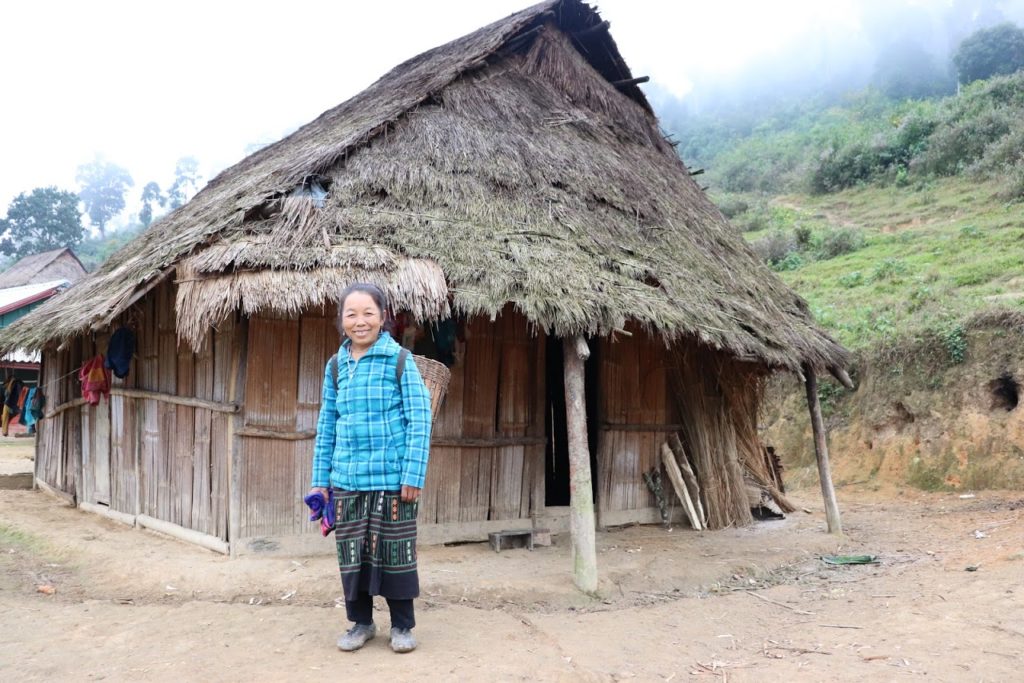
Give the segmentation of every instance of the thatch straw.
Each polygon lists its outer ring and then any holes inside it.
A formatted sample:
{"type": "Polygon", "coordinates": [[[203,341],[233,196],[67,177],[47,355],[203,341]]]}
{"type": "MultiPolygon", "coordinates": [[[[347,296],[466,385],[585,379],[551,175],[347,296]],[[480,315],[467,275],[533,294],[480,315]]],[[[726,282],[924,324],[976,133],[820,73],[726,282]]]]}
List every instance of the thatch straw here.
{"type": "Polygon", "coordinates": [[[494,316],[510,302],[538,327],[561,336],[608,333],[631,320],[669,340],[687,338],[767,366],[799,369],[804,361],[821,371],[846,365],[847,352],[813,324],[807,305],[764,266],[689,176],[672,147],[664,141],[646,100],[635,85],[618,88],[611,83],[632,78],[606,30],[572,38],[601,19],[579,0],[550,0],[406,62],[359,95],[219,175],[197,197],[116,254],[94,276],[11,327],[0,339],[0,348],[41,346],[47,340],[69,338],[109,319],[174,267],[186,290],[178,293],[179,335],[195,344],[234,305],[251,314],[265,307],[292,312],[330,299],[330,287],[345,279],[339,270],[401,288],[411,309],[427,317],[456,312],[494,316]],[[396,279],[391,259],[435,263],[439,272],[396,279]],[[296,192],[312,178],[329,192],[323,207],[296,192]],[[257,290],[273,284],[272,296],[257,290]]]}
{"type": "Polygon", "coordinates": [[[683,345],[677,350],[675,363],[671,369],[672,388],[683,429],[680,436],[683,443],[683,450],[693,458],[693,467],[703,495],[708,529],[719,529],[750,524],[753,520],[747,499],[746,489],[737,442],[737,425],[733,422],[729,404],[722,386],[722,380],[728,376],[722,365],[730,361],[721,354],[714,353],[695,345],[683,345]]]}

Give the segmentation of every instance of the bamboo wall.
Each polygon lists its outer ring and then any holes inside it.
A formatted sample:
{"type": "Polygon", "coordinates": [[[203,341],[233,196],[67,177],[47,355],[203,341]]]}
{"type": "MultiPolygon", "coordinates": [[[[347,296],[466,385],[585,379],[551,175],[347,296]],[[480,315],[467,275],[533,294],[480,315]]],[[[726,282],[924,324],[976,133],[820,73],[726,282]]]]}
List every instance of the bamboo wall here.
{"type": "Polygon", "coordinates": [[[315,429],[319,410],[325,364],[338,348],[339,338],[333,324],[333,310],[311,311],[298,319],[258,315],[249,319],[242,425],[238,441],[240,513],[239,539],[319,534],[319,526],[308,523],[308,513],[300,501],[310,487],[315,429]]]}
{"type": "Polygon", "coordinates": [[[47,397],[47,412],[81,396],[77,368],[98,352],[105,352],[111,331],[126,323],[136,331],[136,354],[127,377],[113,380],[113,393],[96,406],[78,405],[38,422],[37,477],[52,488],[72,494],[78,502],[99,505],[126,515],[146,515],[225,540],[228,536],[228,424],[232,417],[226,412],[170,403],[160,398],[119,395],[119,390],[140,390],[164,395],[204,399],[225,404],[229,402],[235,321],[229,320],[214,331],[198,354],[177,345],[173,309],[173,284],[164,282],[106,331],[74,340],[64,350],[45,349],[42,384],[47,397]]]}
{"type": "Polygon", "coordinates": [[[616,339],[605,338],[601,341],[597,358],[599,382],[597,462],[597,502],[599,523],[604,526],[634,522],[654,522],[660,519],[656,501],[643,482],[642,473],[660,467],[660,449],[670,431],[677,430],[675,411],[669,399],[668,384],[671,358],[663,342],[631,326],[632,336],[618,335],[616,339]]]}
{"type": "Polygon", "coordinates": [[[463,531],[486,528],[485,522],[499,520],[524,520],[543,505],[545,435],[544,430],[544,337],[530,335],[527,322],[521,315],[508,309],[493,322],[485,318],[472,318],[465,326],[464,352],[453,367],[448,396],[434,425],[431,459],[418,517],[422,525],[462,525],[463,531]]]}

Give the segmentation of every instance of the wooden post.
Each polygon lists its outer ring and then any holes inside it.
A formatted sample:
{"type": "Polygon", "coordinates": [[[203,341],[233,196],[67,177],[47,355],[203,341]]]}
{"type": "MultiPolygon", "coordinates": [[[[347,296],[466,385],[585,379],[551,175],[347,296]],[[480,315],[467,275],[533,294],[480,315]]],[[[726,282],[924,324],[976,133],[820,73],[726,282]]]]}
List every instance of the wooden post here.
{"type": "MultiPolygon", "coordinates": [[[[226,438],[228,449],[228,552],[233,557],[237,556],[240,548],[242,483],[241,470],[241,453],[242,443],[238,433],[244,427],[244,414],[240,411],[231,415],[228,424],[228,431],[226,438]]],[[[230,379],[228,390],[228,403],[239,404],[244,396],[248,342],[248,317],[240,317],[233,327],[230,379]]]]}
{"type": "Polygon", "coordinates": [[[564,362],[564,377],[568,442],[570,490],[570,526],[575,585],[582,591],[591,594],[596,592],[598,584],[596,562],[595,519],[586,412],[584,362],[589,355],[589,350],[583,337],[563,340],[564,362]]]}
{"type": "Polygon", "coordinates": [[[826,512],[828,533],[842,534],[840,515],[831,476],[828,449],[823,418],[820,405],[814,369],[810,365],[805,363],[803,369],[805,379],[807,399],[810,412],[814,443],[820,481],[826,512]]]}

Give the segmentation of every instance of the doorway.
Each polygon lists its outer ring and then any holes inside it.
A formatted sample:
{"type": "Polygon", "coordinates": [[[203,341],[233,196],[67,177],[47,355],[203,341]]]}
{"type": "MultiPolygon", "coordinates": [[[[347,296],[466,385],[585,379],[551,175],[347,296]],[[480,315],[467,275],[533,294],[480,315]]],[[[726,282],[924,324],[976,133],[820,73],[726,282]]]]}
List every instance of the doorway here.
{"type": "MultiPolygon", "coordinates": [[[[564,375],[563,344],[560,338],[549,335],[546,337],[545,360],[545,385],[546,389],[545,420],[546,449],[545,454],[545,507],[561,507],[570,505],[570,492],[568,442],[566,415],[564,375]]],[[[598,407],[599,365],[597,340],[587,340],[592,354],[585,364],[586,406],[593,494],[596,502],[597,480],[596,447],[600,432],[598,407]]]]}

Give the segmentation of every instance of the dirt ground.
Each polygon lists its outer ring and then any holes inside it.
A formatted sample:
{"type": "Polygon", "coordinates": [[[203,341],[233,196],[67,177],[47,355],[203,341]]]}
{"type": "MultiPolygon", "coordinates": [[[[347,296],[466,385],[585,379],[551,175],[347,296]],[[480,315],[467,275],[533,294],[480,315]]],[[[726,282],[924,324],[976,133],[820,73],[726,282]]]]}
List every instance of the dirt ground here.
{"type": "Polygon", "coordinates": [[[33,471],[34,461],[34,449],[35,443],[34,438],[16,438],[12,436],[6,437],[0,436],[0,476],[10,476],[33,471]]]}
{"type": "MultiPolygon", "coordinates": [[[[685,528],[635,527],[599,533],[600,598],[584,597],[571,586],[569,539],[557,536],[552,547],[494,553],[483,544],[421,548],[422,598],[417,603],[419,649],[411,655],[394,655],[382,636],[352,655],[336,651],[334,641],[345,626],[336,566],[330,557],[230,559],[145,530],[133,529],[63,505],[37,491],[0,491],[0,680],[301,681],[354,673],[389,680],[637,680],[806,681],[901,680],[911,675],[938,681],[1020,681],[1019,659],[1024,647],[1024,494],[983,492],[974,497],[846,488],[840,491],[846,538],[827,536],[815,490],[797,491],[793,499],[812,510],[749,528],[697,533],[685,528]],[[877,554],[878,564],[836,567],[821,562],[821,553],[877,554]]],[[[380,603],[377,621],[386,630],[389,616],[380,603]]]]}

